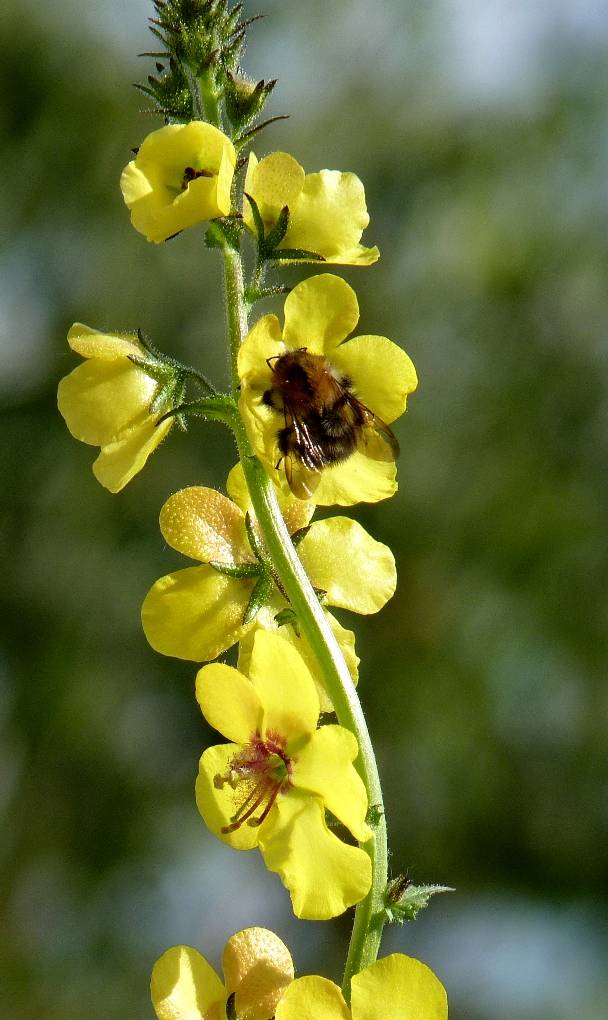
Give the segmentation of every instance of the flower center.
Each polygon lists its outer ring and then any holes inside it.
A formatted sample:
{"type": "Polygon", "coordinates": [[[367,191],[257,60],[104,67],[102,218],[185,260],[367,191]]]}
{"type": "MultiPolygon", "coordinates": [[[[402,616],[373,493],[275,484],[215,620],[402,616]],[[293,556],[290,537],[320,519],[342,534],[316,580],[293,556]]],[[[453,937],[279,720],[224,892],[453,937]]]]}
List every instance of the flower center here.
{"type": "Polygon", "coordinates": [[[201,177],[211,178],[214,176],[211,171],[203,169],[198,170],[191,166],[185,167],[182,182],[182,191],[186,190],[190,182],[201,177]]]}
{"type": "Polygon", "coordinates": [[[254,827],[260,826],[267,817],[279,793],[290,787],[293,762],[286,753],[286,740],[275,732],[269,731],[264,739],[257,733],[252,738],[250,743],[241,748],[231,761],[228,771],[224,774],[217,774],[214,778],[215,789],[222,789],[227,783],[234,791],[244,789],[245,797],[231,817],[229,825],[222,827],[221,832],[225,834],[235,831],[244,824],[254,827]]]}

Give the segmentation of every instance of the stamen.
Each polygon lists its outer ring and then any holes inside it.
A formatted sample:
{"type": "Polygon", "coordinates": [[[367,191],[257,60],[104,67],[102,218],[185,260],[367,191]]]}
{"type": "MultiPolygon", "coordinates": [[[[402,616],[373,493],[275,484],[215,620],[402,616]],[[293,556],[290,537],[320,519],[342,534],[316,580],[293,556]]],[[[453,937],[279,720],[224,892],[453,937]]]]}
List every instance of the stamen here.
{"type": "Polygon", "coordinates": [[[248,821],[248,825],[252,827],[259,827],[264,822],[276,800],[281,787],[278,783],[274,789],[268,802],[261,816],[256,819],[250,818],[248,821]]]}
{"type": "Polygon", "coordinates": [[[245,798],[230,819],[230,823],[221,829],[222,834],[228,834],[237,830],[244,824],[258,828],[267,818],[279,794],[287,789],[291,784],[292,762],[285,752],[286,741],[276,732],[268,732],[264,741],[258,733],[253,736],[249,744],[243,747],[233,758],[226,773],[214,776],[214,787],[221,790],[228,783],[235,791],[240,783],[245,783],[250,788],[245,798]],[[261,808],[261,812],[256,819],[255,813],[261,808]]]}

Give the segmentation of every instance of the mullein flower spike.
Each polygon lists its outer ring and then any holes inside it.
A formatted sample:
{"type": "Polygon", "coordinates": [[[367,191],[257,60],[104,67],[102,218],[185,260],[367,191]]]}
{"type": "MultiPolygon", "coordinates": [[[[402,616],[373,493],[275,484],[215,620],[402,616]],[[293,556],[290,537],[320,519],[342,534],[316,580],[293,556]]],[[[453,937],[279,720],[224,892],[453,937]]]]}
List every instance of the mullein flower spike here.
{"type": "Polygon", "coordinates": [[[373,835],[366,822],[368,804],[365,787],[353,764],[359,751],[354,735],[339,725],[318,726],[320,707],[316,688],[308,669],[294,648],[280,637],[260,630],[255,637],[247,676],[223,663],[204,666],[197,675],[196,695],[207,722],[232,742],[208,748],[200,759],[196,793],[198,807],[208,827],[219,838],[237,850],[259,848],[268,869],[279,874],[290,893],[295,914],[301,918],[320,920],[334,917],[362,899],[371,888],[371,863],[366,852],[341,840],[327,825],[327,809],[360,841],[365,842],[373,835]]]}

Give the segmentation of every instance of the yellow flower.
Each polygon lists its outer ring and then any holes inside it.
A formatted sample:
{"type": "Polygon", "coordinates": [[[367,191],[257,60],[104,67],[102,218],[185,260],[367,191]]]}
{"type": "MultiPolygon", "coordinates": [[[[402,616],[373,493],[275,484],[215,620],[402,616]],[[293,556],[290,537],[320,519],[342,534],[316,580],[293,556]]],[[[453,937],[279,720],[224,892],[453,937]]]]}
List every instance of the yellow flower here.
{"type": "Polygon", "coordinates": [[[172,428],[173,418],[156,425],[161,412],[150,414],[150,407],[159,389],[159,381],[130,359],[145,360],[148,356],[133,334],[106,334],[76,322],[68,332],[68,342],[71,348],[87,360],[60,381],[58,389],[58,407],[72,435],[85,443],[101,447],[101,452],[93,465],[93,472],[100,483],[111,492],[119,492],[144,466],[148,458],[172,428]]]}
{"type": "Polygon", "coordinates": [[[309,494],[319,505],[350,505],[360,501],[375,502],[391,496],[397,489],[394,459],[385,427],[405,411],[407,395],[417,387],[414,365],[404,351],[383,336],[359,336],[342,343],[358,322],[359,312],[356,296],[351,287],[335,275],[325,274],[306,279],[293,289],[285,301],[283,331],[276,315],[265,315],[255,324],[240,349],[238,363],[241,384],[240,411],[255,451],[276,483],[285,485],[285,471],[292,471],[292,486],[297,495],[309,494]],[[277,389],[277,367],[288,352],[295,353],[295,370],[291,383],[292,407],[286,405],[283,392],[277,389]],[[303,357],[313,366],[302,371],[303,357]],[[311,383],[311,372],[321,380],[311,383]]]}
{"type": "MultiPolygon", "coordinates": [[[[307,174],[294,158],[286,153],[275,152],[258,162],[254,154],[250,154],[244,191],[256,201],[267,233],[273,228],[283,207],[289,207],[289,224],[285,236],[278,246],[279,249],[302,249],[320,255],[329,263],[352,265],[369,265],[377,261],[379,254],[377,247],[365,248],[360,243],[362,233],[369,223],[363,184],[355,174],[329,170],[307,174]]],[[[243,208],[244,222],[253,232],[254,224],[250,203],[245,198],[243,208]]],[[[303,258],[297,261],[314,261],[303,258]]]]}
{"type": "Polygon", "coordinates": [[[359,750],[355,736],[339,725],[317,726],[320,708],[317,692],[309,670],[292,645],[277,635],[258,630],[251,654],[248,678],[232,667],[216,663],[203,667],[197,675],[196,692],[204,717],[231,742],[209,748],[201,756],[196,787],[197,806],[210,830],[222,840],[240,851],[259,847],[267,867],[278,874],[289,891],[296,916],[317,921],[336,916],[368,894],[371,881],[370,857],[360,848],[345,843],[327,827],[325,813],[327,808],[361,842],[372,836],[366,821],[367,805],[366,789],[353,764],[359,750]]]}
{"type": "Polygon", "coordinates": [[[351,984],[352,1001],[350,1011],[339,989],[333,982],[318,976],[303,977],[291,983],[276,1009],[275,1020],[380,1020],[447,1020],[448,1012],[446,993],[442,985],[430,969],[419,961],[401,954],[393,954],[376,962],[353,977],[351,984]]]}
{"type": "Polygon", "coordinates": [[[228,138],[214,126],[201,121],[194,121],[184,125],[171,124],[154,131],[145,138],[137,153],[136,158],[125,167],[120,182],[124,200],[131,212],[132,225],[149,240],[158,243],[195,224],[228,214],[231,206],[230,193],[236,158],[234,147],[228,138]]]}
{"type": "MultiPolygon", "coordinates": [[[[153,648],[163,654],[199,662],[213,659],[237,642],[241,642],[239,666],[246,671],[255,635],[259,629],[278,631],[297,648],[315,677],[319,674],[315,659],[306,641],[289,622],[280,627],[275,618],[288,604],[274,582],[267,601],[252,619],[243,622],[259,576],[237,576],[220,572],[235,565],[241,575],[260,569],[246,533],[245,513],[252,511],[241,465],[237,465],[229,475],[227,487],[234,502],[213,489],[198,487],[184,489],[171,496],[160,512],[160,529],[167,543],[188,557],[201,561],[200,565],[176,571],[158,580],[145,598],[142,609],[143,630],[153,648]]],[[[395,561],[389,548],[375,540],[355,521],[339,517],[313,523],[298,545],[298,553],[314,587],[326,593],[323,603],[367,615],[379,611],[395,591],[396,581],[395,561]]],[[[308,526],[315,506],[286,494],[280,496],[281,507],[290,534],[308,526]]],[[[358,660],[354,650],[354,637],[329,612],[325,613],[356,681],[358,660]]],[[[319,679],[319,694],[324,712],[332,707],[319,679]]]]}
{"type": "Polygon", "coordinates": [[[197,950],[187,946],[174,946],[163,954],[154,966],[151,979],[151,998],[158,1020],[226,1020],[226,1000],[234,993],[236,1013],[239,1020],[270,1020],[274,1015],[278,1001],[295,974],[289,950],[274,933],[264,928],[254,927],[236,933],[226,943],[222,963],[225,981],[221,981],[211,966],[197,950]]]}

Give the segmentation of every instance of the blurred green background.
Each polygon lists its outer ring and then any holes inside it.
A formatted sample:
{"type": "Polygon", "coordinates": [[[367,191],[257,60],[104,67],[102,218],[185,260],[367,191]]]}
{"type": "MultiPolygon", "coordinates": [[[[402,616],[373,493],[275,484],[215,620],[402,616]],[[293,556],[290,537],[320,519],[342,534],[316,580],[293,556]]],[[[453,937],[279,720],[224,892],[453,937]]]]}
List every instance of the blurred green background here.
{"type": "MultiPolygon", "coordinates": [[[[409,867],[414,880],[452,884],[458,891],[435,902],[416,924],[389,931],[384,946],[423,957],[447,983],[454,1020],[600,1020],[607,998],[608,644],[606,520],[608,241],[605,183],[608,175],[608,13],[603,0],[385,0],[315,0],[306,4],[263,0],[269,17],[252,31],[247,68],[254,75],[281,79],[270,111],[293,116],[265,132],[256,152],[289,149],[310,171],[324,166],[355,170],[365,182],[372,221],[366,240],[380,245],[384,259],[371,270],[344,270],[361,297],[361,332],[383,333],[406,346],[422,381],[400,426],[400,494],[388,504],[354,511],[372,533],[396,550],[399,592],[378,619],[340,618],[356,630],[363,663],[360,689],[384,777],[394,873],[409,867]]],[[[94,451],[70,438],[55,408],[56,381],[77,363],[64,341],[72,320],[110,329],[143,328],[158,345],[196,362],[220,382],[226,381],[219,266],[195,230],[157,248],[132,231],[118,188],[119,171],[145,133],[160,124],[129,84],[146,74],[148,1],[7,0],[0,11],[3,158],[0,341],[2,365],[1,532],[3,541],[0,793],[0,1014],[4,1020],[143,1020],[151,1016],[147,986],[152,961],[173,942],[195,943],[217,964],[225,938],[240,927],[266,923],[289,941],[300,969],[338,977],[350,918],[316,926],[291,919],[287,894],[254,854],[231,854],[203,829],[191,795],[198,754],[210,737],[193,702],[193,665],[156,657],[139,630],[139,604],[152,581],[181,562],[159,538],[156,515],[167,494],[190,483],[222,485],[234,451],[219,426],[203,426],[166,444],[122,495],[111,497],[89,471],[94,451]]]]}

